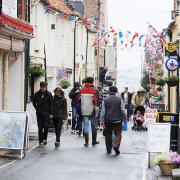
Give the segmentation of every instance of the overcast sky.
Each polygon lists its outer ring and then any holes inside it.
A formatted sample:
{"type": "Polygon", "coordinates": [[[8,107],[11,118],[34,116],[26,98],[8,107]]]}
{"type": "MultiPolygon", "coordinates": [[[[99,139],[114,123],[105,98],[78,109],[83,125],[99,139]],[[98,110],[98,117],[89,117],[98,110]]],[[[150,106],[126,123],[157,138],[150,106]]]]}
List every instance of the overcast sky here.
{"type": "MultiPolygon", "coordinates": [[[[148,25],[147,22],[151,23],[160,33],[165,27],[166,29],[171,20],[171,11],[173,8],[173,0],[108,0],[108,25],[114,27],[117,31],[120,29],[123,31],[131,31],[132,33],[137,32],[143,34],[147,32],[148,25]]],[[[141,76],[141,62],[144,55],[144,51],[137,47],[135,47],[130,50],[126,51],[118,50],[118,86],[121,92],[125,86],[129,86],[131,91],[136,90],[140,84],[139,84],[141,76]]]]}

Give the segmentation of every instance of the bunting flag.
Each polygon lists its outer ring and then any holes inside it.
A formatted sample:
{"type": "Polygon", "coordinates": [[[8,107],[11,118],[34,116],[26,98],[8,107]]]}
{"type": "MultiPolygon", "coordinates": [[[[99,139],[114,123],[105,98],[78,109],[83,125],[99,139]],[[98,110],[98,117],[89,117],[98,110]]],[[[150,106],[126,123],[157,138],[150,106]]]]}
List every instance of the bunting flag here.
{"type": "Polygon", "coordinates": [[[131,42],[130,40],[130,42],[132,45],[134,41],[137,37],[138,39],[138,35],[139,36],[137,32],[133,35],[131,42]]]}
{"type": "Polygon", "coordinates": [[[143,39],[145,35],[141,35],[139,38],[139,46],[141,46],[142,42],[143,39]]]}
{"type": "Polygon", "coordinates": [[[123,32],[120,31],[119,34],[119,39],[123,38],[123,32]]]}

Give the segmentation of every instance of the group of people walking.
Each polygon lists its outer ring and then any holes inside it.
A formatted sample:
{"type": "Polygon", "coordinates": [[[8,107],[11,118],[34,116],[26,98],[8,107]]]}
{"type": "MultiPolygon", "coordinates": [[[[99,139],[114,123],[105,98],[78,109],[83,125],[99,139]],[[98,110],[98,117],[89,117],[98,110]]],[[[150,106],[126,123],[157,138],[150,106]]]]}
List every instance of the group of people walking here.
{"type": "MultiPolygon", "coordinates": [[[[94,78],[88,77],[83,87],[79,82],[74,83],[74,88],[70,91],[69,96],[71,100],[72,110],[72,133],[76,132],[80,135],[83,134],[85,142],[84,147],[89,147],[89,127],[91,123],[92,139],[92,146],[95,146],[100,143],[97,140],[97,134],[98,126],[102,125],[105,130],[105,139],[107,154],[111,154],[113,148],[117,155],[120,153],[119,148],[120,148],[122,127],[122,122],[130,117],[131,103],[132,95],[128,92],[128,88],[120,95],[118,95],[118,89],[110,83],[103,89],[100,83],[97,88],[94,85],[94,78]],[[116,135],[115,136],[115,142],[112,141],[112,134],[116,135]]],[[[49,120],[52,119],[54,123],[56,136],[55,147],[59,147],[60,143],[61,129],[62,129],[63,121],[67,119],[67,99],[65,98],[63,90],[58,86],[54,91],[54,97],[47,89],[47,82],[40,82],[40,90],[35,93],[33,99],[33,104],[36,110],[38,127],[39,143],[40,146],[43,146],[47,144],[48,128],[49,120]]]]}

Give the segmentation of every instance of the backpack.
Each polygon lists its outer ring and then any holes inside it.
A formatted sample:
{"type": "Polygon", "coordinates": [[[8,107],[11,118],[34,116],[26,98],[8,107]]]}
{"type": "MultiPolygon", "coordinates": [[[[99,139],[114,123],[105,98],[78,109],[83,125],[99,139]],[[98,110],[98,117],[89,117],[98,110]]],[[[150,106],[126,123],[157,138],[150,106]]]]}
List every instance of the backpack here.
{"type": "Polygon", "coordinates": [[[81,94],[81,112],[82,116],[91,116],[93,115],[95,111],[95,107],[93,101],[93,94],[81,94]]]}

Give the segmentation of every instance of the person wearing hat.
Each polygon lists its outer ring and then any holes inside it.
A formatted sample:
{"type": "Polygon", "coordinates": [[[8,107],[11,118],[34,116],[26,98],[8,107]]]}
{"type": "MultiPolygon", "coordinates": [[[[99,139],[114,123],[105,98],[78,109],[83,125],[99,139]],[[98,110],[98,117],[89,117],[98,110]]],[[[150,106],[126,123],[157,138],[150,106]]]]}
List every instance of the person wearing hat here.
{"type": "Polygon", "coordinates": [[[57,87],[54,91],[55,94],[53,98],[53,119],[55,127],[55,132],[56,136],[55,147],[60,147],[60,140],[61,132],[63,123],[64,122],[62,121],[67,119],[67,101],[65,97],[64,98],[64,93],[60,87],[57,87]]]}
{"type": "Polygon", "coordinates": [[[69,95],[70,100],[71,98],[72,114],[72,133],[75,133],[77,131],[80,136],[82,132],[82,125],[81,112],[80,105],[81,107],[80,98],[80,90],[81,84],[79,82],[75,82],[74,87],[70,92],[69,95]]]}
{"type": "Polygon", "coordinates": [[[124,109],[124,105],[122,101],[121,97],[116,95],[118,91],[117,87],[113,86],[110,86],[109,89],[109,97],[105,98],[103,102],[101,114],[101,122],[102,120],[105,124],[106,131],[105,132],[105,139],[107,154],[111,154],[112,148],[113,148],[116,154],[117,155],[121,154],[120,153],[119,149],[121,141],[122,123],[123,120],[127,118],[126,117],[124,109]],[[113,145],[112,143],[112,135],[113,131],[115,135],[115,141],[113,145]]]}
{"type": "Polygon", "coordinates": [[[40,83],[40,90],[35,93],[33,97],[33,105],[36,111],[37,118],[38,130],[39,141],[39,145],[42,146],[47,144],[48,128],[50,118],[52,118],[53,108],[53,100],[51,92],[48,91],[47,88],[48,83],[43,81],[41,82],[40,83]]]}

